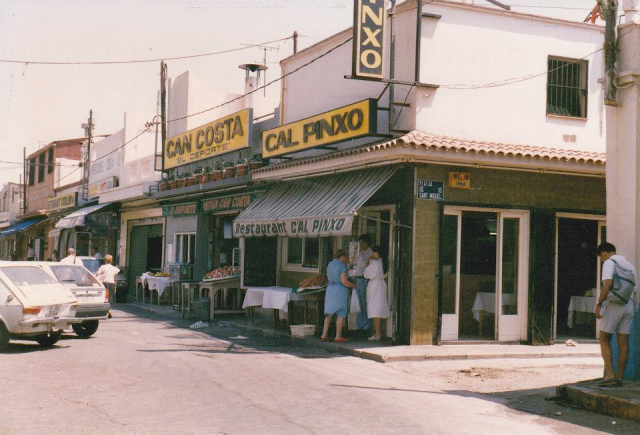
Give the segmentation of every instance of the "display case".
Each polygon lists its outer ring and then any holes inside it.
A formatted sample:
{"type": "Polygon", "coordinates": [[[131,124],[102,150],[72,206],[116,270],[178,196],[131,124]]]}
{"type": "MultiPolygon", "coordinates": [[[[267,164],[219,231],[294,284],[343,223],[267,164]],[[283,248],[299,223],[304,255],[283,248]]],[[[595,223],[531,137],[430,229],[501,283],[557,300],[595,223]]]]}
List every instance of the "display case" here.
{"type": "Polygon", "coordinates": [[[173,282],[180,281],[189,281],[193,280],[193,264],[173,263],[169,265],[170,280],[173,282]]]}

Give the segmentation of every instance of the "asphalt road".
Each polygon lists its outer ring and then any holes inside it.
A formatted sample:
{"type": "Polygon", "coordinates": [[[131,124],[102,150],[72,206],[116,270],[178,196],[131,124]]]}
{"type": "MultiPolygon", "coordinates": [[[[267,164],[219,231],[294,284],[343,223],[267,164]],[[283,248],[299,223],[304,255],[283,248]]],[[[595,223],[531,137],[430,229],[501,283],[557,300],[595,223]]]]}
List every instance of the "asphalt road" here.
{"type": "Polygon", "coordinates": [[[328,353],[324,351],[223,326],[208,328],[206,333],[185,329],[186,322],[166,321],[159,317],[127,306],[110,320],[103,322],[94,337],[84,341],[69,333],[52,349],[44,350],[31,342],[14,342],[8,353],[0,354],[0,434],[378,434],[545,434],[640,433],[640,424],[573,409],[551,400],[556,384],[596,377],[602,370],[601,362],[595,359],[496,360],[383,364],[328,353]]]}

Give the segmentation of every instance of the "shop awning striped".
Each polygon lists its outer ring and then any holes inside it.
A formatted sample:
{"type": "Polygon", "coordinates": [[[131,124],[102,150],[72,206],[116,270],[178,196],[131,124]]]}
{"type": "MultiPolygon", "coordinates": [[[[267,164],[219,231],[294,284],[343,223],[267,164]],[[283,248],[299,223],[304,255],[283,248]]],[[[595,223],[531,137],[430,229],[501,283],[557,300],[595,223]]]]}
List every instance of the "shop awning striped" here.
{"type": "Polygon", "coordinates": [[[99,204],[86,207],[80,209],[62,218],[56,223],[55,228],[58,229],[69,229],[84,226],[86,216],[101,209],[111,204],[106,203],[104,204],[99,204]]]}
{"type": "Polygon", "coordinates": [[[350,172],[321,177],[282,182],[273,186],[260,198],[246,209],[234,220],[233,231],[235,237],[281,236],[286,237],[314,237],[340,235],[350,235],[355,214],[392,176],[396,168],[388,167],[350,172]]]}

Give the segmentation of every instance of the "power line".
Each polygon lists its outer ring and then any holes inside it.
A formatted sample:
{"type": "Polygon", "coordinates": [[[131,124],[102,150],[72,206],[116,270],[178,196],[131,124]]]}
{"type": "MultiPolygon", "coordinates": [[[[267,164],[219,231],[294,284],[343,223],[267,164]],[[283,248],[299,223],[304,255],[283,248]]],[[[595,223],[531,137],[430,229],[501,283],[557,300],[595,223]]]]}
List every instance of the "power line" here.
{"type": "MultiPolygon", "coordinates": [[[[167,123],[173,122],[181,120],[208,112],[232,103],[261,90],[269,86],[282,80],[286,77],[294,73],[328,55],[334,51],[350,42],[353,37],[349,37],[348,39],[315,58],[293,70],[265,84],[250,91],[235,98],[218,105],[190,114],[180,117],[165,121],[167,123]]],[[[158,123],[153,121],[152,125],[158,123]]]]}
{"type": "Polygon", "coordinates": [[[250,44],[240,47],[213,52],[191,55],[163,58],[140,60],[116,61],[39,61],[20,60],[0,59],[0,63],[12,63],[30,65],[103,65],[126,64],[147,63],[163,61],[167,61],[188,59],[211,56],[250,49],[262,45],[266,45],[284,41],[293,38],[292,36],[255,44],[250,44]]]}

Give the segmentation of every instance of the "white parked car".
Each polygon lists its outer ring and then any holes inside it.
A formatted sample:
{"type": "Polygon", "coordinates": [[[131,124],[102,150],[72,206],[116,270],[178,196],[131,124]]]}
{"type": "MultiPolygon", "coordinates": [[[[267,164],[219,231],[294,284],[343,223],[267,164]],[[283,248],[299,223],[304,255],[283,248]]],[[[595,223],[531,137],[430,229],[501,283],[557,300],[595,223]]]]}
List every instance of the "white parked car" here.
{"type": "Polygon", "coordinates": [[[64,264],[57,262],[38,262],[37,264],[57,279],[57,281],[69,288],[77,299],[78,303],[76,317],[83,322],[71,325],[74,331],[80,338],[87,338],[94,334],[97,330],[99,325],[99,320],[105,320],[110,309],[108,291],[87,268],[81,265],[69,264],[64,264]]]}
{"type": "Polygon", "coordinates": [[[78,305],[76,298],[68,288],[58,282],[34,262],[0,262],[0,351],[6,348],[10,339],[28,339],[35,340],[42,346],[49,347],[55,344],[60,338],[64,329],[79,321],[75,316],[78,305]]]}

